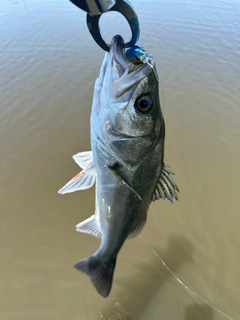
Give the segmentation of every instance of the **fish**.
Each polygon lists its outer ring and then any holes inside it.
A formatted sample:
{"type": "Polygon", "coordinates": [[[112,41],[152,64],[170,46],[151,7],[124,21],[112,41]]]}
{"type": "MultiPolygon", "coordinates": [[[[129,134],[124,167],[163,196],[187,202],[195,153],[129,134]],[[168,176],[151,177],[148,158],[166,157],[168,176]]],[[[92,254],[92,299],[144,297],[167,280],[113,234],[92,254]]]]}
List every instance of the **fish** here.
{"type": "Polygon", "coordinates": [[[105,54],[100,71],[99,76],[95,82],[90,122],[91,146],[91,151],[80,152],[72,158],[83,169],[59,191],[60,195],[89,188],[96,184],[95,211],[92,216],[76,225],[76,231],[90,234],[101,239],[99,249],[90,256],[77,262],[73,267],[89,276],[98,293],[104,297],[108,296],[111,291],[117,256],[126,239],[135,237],[142,231],[147,219],[147,213],[150,203],[158,199],[178,200],[178,188],[172,177],[172,173],[169,166],[164,163],[165,124],[160,105],[157,70],[151,54],[146,62],[140,60],[134,64],[126,55],[123,38],[118,35],[111,40],[110,51],[105,54]]]}

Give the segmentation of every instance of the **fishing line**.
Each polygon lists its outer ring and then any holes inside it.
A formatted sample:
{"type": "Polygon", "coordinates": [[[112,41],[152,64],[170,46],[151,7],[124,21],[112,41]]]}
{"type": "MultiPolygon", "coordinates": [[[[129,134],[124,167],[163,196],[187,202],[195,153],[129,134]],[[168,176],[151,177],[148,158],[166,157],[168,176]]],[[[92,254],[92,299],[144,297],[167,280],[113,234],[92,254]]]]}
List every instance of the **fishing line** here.
{"type": "Polygon", "coordinates": [[[140,234],[139,237],[142,241],[152,252],[162,264],[175,279],[181,285],[189,292],[196,297],[206,304],[208,305],[216,311],[230,320],[234,320],[216,307],[203,298],[201,297],[193,291],[176,276],[166,264],[158,254],[148,243],[140,234]]]}

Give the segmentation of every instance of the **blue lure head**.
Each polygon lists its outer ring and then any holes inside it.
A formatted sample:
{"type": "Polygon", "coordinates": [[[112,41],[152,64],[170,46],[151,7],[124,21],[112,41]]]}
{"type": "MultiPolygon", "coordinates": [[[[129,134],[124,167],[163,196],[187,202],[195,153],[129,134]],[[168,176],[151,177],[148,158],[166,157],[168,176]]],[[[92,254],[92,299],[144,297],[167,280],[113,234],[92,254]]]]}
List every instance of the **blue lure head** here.
{"type": "Polygon", "coordinates": [[[137,45],[134,45],[127,50],[125,54],[126,59],[130,61],[130,62],[135,64],[142,63],[146,63],[150,62],[151,59],[152,61],[152,55],[145,50],[144,48],[137,45]]]}
{"type": "Polygon", "coordinates": [[[148,53],[144,48],[137,45],[135,45],[126,50],[125,55],[126,60],[133,64],[138,64],[145,63],[149,65],[153,70],[157,80],[158,80],[158,76],[156,71],[155,68],[152,54],[148,53]]]}

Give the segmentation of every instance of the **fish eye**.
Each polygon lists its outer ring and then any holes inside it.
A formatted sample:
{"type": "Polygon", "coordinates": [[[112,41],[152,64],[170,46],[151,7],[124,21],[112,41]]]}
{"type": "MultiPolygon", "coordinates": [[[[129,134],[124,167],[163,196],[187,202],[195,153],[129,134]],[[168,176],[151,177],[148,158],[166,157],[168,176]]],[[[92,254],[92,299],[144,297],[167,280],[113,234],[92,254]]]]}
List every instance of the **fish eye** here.
{"type": "Polygon", "coordinates": [[[138,98],[135,102],[135,109],[136,107],[138,111],[144,114],[148,113],[152,108],[153,107],[153,103],[150,97],[148,96],[142,96],[138,98]]]}

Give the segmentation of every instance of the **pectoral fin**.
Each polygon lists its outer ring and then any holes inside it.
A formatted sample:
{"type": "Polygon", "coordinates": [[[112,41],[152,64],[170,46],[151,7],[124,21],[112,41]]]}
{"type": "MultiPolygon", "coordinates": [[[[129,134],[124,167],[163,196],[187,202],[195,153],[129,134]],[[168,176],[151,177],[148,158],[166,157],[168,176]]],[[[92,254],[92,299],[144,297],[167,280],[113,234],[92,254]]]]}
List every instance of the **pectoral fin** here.
{"type": "Polygon", "coordinates": [[[76,231],[90,234],[98,238],[101,238],[101,232],[98,225],[94,215],[89,218],[76,225],[76,231]]]}
{"type": "Polygon", "coordinates": [[[92,166],[92,151],[88,151],[84,152],[81,152],[73,156],[74,161],[83,169],[85,170],[92,166]]]}
{"type": "Polygon", "coordinates": [[[163,167],[156,187],[153,196],[152,201],[154,201],[161,198],[165,200],[169,200],[169,201],[173,202],[173,198],[174,199],[178,200],[177,192],[179,192],[179,190],[176,184],[173,179],[172,180],[171,174],[175,174],[169,170],[169,166],[163,163],[163,167]]]}
{"type": "Polygon", "coordinates": [[[82,168],[85,169],[80,172],[58,191],[59,194],[71,193],[80,190],[85,190],[93,186],[94,183],[96,179],[96,171],[92,163],[92,152],[90,151],[88,152],[82,152],[77,154],[73,156],[73,158],[78,165],[82,168]]]}

